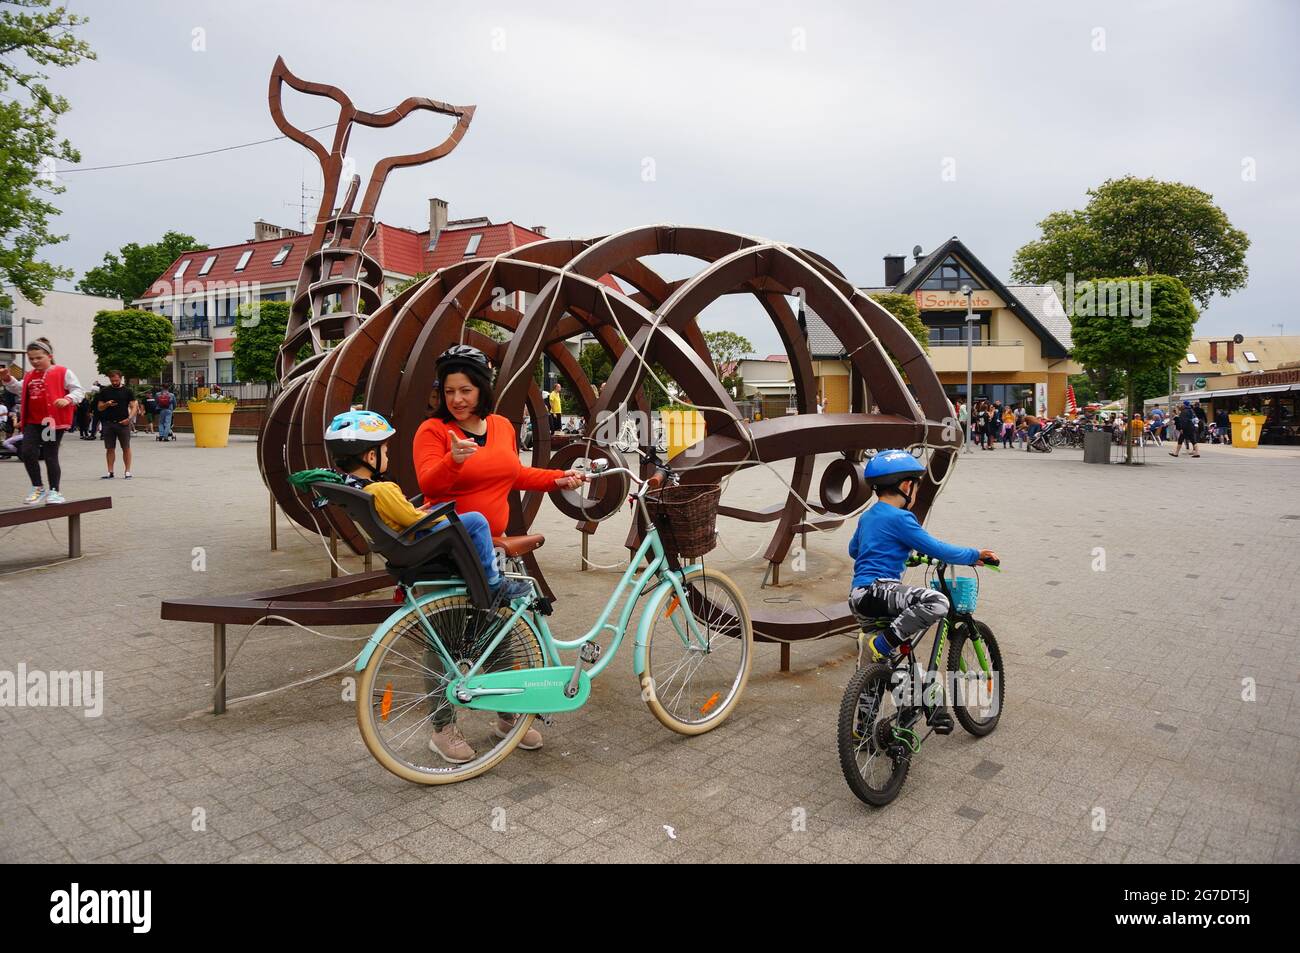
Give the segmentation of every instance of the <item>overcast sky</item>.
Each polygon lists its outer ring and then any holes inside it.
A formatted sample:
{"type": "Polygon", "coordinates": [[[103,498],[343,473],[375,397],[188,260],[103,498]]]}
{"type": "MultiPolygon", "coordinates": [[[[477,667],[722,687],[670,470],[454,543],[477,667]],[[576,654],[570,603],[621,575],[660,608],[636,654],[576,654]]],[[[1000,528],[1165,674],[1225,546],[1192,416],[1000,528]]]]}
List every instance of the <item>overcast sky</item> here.
{"type": "MultiPolygon", "coordinates": [[[[1015,249],[1038,235],[1036,223],[1053,210],[1082,207],[1088,188],[1125,173],[1181,181],[1206,190],[1251,240],[1249,286],[1205,310],[1196,334],[1299,332],[1296,223],[1299,218],[1300,3],[1144,2],[637,3],[263,2],[72,2],[99,60],[54,74],[52,83],[73,105],[60,127],[90,166],[190,153],[279,135],[267,111],[267,76],[278,53],[300,77],[340,85],[362,109],[380,110],[412,94],[479,107],[464,143],[446,160],[391,176],[379,208],[382,221],[424,229],[428,196],[446,197],[453,216],[547,225],[550,236],[589,236],[659,221],[716,226],[799,244],[828,257],[860,285],[881,282],[883,254],[931,248],[955,233],[1004,280],[1015,249]]],[[[320,181],[313,159],[299,145],[284,140],[213,156],[119,170],[65,174],[56,229],[71,236],[47,255],[80,274],[127,241],[149,242],[176,228],[213,245],[244,241],[256,218],[296,226],[301,180],[320,181]]],[[[387,131],[355,130],[351,152],[364,176],[376,157],[417,150],[443,138],[450,120],[420,116],[387,131]]],[[[714,320],[747,333],[761,354],[781,349],[759,312],[729,310],[714,320]]],[[[287,113],[300,128],[328,122],[330,111],[288,91],[287,113]]]]}

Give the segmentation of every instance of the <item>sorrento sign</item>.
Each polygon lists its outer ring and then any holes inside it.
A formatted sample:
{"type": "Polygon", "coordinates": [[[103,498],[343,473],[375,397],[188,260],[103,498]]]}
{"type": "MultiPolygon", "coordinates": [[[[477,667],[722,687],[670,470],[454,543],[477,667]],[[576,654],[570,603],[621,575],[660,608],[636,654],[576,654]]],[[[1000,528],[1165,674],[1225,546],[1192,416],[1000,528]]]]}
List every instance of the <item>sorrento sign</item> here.
{"type": "MultiPolygon", "coordinates": [[[[919,310],[966,310],[966,297],[958,292],[925,290],[917,290],[913,295],[919,310]]],[[[999,296],[987,290],[975,290],[971,296],[971,307],[976,310],[985,310],[1005,307],[1005,304],[999,296]]]]}

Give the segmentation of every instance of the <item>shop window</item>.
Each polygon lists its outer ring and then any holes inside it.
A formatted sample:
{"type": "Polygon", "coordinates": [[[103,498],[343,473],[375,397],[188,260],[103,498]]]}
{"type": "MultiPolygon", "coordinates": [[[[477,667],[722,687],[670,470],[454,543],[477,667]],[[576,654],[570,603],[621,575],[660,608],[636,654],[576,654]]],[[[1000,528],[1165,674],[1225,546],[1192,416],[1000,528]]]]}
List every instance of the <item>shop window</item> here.
{"type": "Polygon", "coordinates": [[[234,362],[233,358],[229,359],[222,359],[218,358],[216,362],[217,383],[222,384],[233,383],[235,379],[233,366],[234,362]]]}

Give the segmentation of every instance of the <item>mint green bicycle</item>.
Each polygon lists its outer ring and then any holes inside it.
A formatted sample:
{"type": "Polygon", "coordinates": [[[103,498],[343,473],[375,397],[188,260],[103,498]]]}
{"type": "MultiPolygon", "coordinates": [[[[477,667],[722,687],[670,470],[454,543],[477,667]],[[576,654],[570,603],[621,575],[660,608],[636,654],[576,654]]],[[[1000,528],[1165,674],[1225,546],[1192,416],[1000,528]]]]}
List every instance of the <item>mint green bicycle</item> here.
{"type": "MultiPolygon", "coordinates": [[[[547,621],[551,606],[540,595],[487,603],[463,577],[390,568],[403,587],[403,603],[375,632],[358,658],[357,722],[368,750],[390,773],[419,784],[446,784],[473,778],[495,767],[517,747],[536,717],[577,710],[588,702],[592,682],[617,654],[641,595],[650,594],[635,628],[633,663],[643,699],[660,723],[684,735],[697,735],[719,726],[733,710],[746,685],[752,663],[753,629],[744,597],[729,577],[700,563],[681,565],[666,552],[643,499],[647,492],[677,477],[655,454],[643,454],[659,471],[644,482],[627,468],[608,468],[608,461],[593,461],[593,479],[625,474],[635,486],[627,501],[644,518],[644,539],[590,631],[572,640],[555,639],[547,621]],[[448,763],[430,743],[433,732],[454,724],[475,754],[463,764],[448,763]],[[558,651],[577,649],[578,660],[565,665],[558,651]],[[606,649],[595,641],[605,632],[612,636],[606,649]],[[618,601],[627,597],[615,621],[611,621],[618,601]]],[[[507,578],[529,579],[519,558],[542,542],[540,535],[497,540],[509,561],[507,578]]],[[[332,502],[346,503],[354,519],[373,503],[336,487],[323,487],[332,502]]],[[[367,518],[356,521],[367,534],[385,531],[383,524],[367,518]]],[[[456,519],[442,506],[421,523],[456,519]]]]}

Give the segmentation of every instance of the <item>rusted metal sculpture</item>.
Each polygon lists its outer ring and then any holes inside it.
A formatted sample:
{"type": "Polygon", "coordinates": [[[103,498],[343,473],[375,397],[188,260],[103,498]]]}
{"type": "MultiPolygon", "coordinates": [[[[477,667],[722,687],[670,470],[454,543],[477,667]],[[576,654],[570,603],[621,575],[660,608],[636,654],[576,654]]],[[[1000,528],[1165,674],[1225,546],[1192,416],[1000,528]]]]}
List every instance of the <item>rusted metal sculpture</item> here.
{"type": "MultiPolygon", "coordinates": [[[[860,465],[866,448],[925,446],[929,469],[916,496],[915,512],[922,520],[955,462],[961,439],[948,399],[922,348],[902,325],[822,257],[795,247],[716,229],[655,225],[588,240],[548,239],[487,259],[469,259],[441,270],[386,303],[378,297],[379,266],[364,253],[379,189],[389,169],[445,156],[462,136],[474,109],[413,100],[382,116],[357,112],[338,89],[296,80],[278,60],[271,84],[271,108],[281,129],[313,150],[326,168],[327,196],[337,184],[337,157],[348,136],[342,120],[330,154],[286,125],[279,107],[280,84],[339,101],[345,119],[389,126],[403,109],[428,108],[459,117],[456,129],[445,143],[426,152],[380,163],[359,212],[349,212],[359,184],[354,178],[340,212],[331,217],[327,200],[305,264],[281,358],[283,387],[258,441],[264,479],[287,514],[309,530],[317,522],[284,480],[290,470],[329,465],[321,437],[326,422],[360,398],[410,437],[427,415],[438,354],[462,340],[484,349],[497,367],[497,411],[520,425],[527,413],[534,424],[533,466],[565,466],[578,456],[602,455],[593,438],[629,407],[645,412],[642,383],[648,365],[659,364],[704,416],[707,438],[672,461],[687,483],[717,483],[741,469],[793,459],[793,475],[784,496],[766,507],[722,506],[723,517],[776,524],[763,558],[777,566],[787,557],[796,533],[836,526],[868,500],[860,465]],[[724,294],[751,294],[773,323],[790,359],[798,414],[746,424],[719,381],[696,317],[724,294]],[[788,301],[794,295],[807,303],[837,336],[853,369],[852,412],[816,414],[816,381],[806,337],[788,301]],[[575,393],[590,434],[554,452],[533,367],[547,354],[575,393]],[[567,338],[590,331],[612,360],[613,371],[599,395],[564,345],[567,338]],[[687,256],[704,264],[694,277],[669,283],[649,268],[643,259],[664,254],[687,256]],[[468,327],[471,319],[485,320],[509,333],[500,343],[468,327]],[[814,495],[813,476],[817,454],[840,454],[825,470],[814,495]],[[501,307],[502,293],[526,295],[526,313],[501,307]],[[347,306],[324,315],[321,302],[335,293],[347,306]],[[866,382],[879,413],[865,413],[866,382]],[[297,364],[294,357],[306,343],[315,353],[297,364]],[[330,350],[322,342],[342,339],[330,350]]],[[[821,609],[753,613],[756,637],[785,642],[820,637],[854,627],[846,605],[838,601],[821,609]]],[[[556,506],[589,533],[622,502],[618,486],[609,486],[585,499],[573,492],[551,494],[556,506]]],[[[541,505],[540,494],[525,494],[511,500],[510,533],[526,533],[541,505]]],[[[408,438],[392,447],[389,470],[410,493],[417,485],[408,438]]],[[[365,540],[345,516],[326,509],[332,528],[357,552],[365,552],[365,540]]],[[[547,589],[541,568],[529,555],[530,569],[547,589]]]]}

